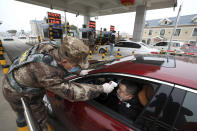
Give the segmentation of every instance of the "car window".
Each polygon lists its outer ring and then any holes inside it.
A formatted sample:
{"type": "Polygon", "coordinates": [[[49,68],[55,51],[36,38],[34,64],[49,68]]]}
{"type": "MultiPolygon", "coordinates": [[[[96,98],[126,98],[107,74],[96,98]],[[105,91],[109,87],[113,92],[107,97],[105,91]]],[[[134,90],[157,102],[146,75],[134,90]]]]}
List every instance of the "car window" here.
{"type": "Polygon", "coordinates": [[[171,44],[173,47],[180,47],[180,43],[174,42],[171,44]]]}
{"type": "Polygon", "coordinates": [[[180,112],[178,111],[182,110],[181,103],[182,105],[186,91],[166,85],[162,85],[158,90],[157,92],[144,111],[140,116],[136,122],[136,124],[141,126],[141,128],[148,128],[148,130],[156,130],[160,131],[160,130],[164,131],[177,130],[174,125],[179,115],[180,117],[180,112]],[[147,123],[146,124],[146,125],[143,124],[147,123]]]}
{"type": "Polygon", "coordinates": [[[154,45],[156,46],[160,46],[161,44],[161,42],[160,42],[156,44],[154,45]]]}
{"type": "Polygon", "coordinates": [[[181,104],[183,100],[184,96],[186,92],[183,90],[176,88],[175,87],[168,98],[168,101],[164,109],[163,110],[162,114],[159,117],[159,121],[161,121],[171,126],[172,126],[175,121],[177,115],[180,108],[181,108],[181,104]]]}
{"type": "MultiPolygon", "coordinates": [[[[113,107],[114,104],[109,103],[112,97],[113,99],[111,100],[115,100],[119,98],[116,95],[118,88],[115,88],[113,92],[109,94],[108,95],[104,93],[99,96],[92,101],[94,101],[99,103],[111,110],[111,111],[116,113],[122,116],[126,119],[132,122],[135,121],[138,116],[141,112],[144,108],[144,107],[148,102],[148,101],[152,99],[152,97],[156,91],[159,86],[158,84],[152,82],[136,79],[122,76],[110,75],[101,76],[103,75],[99,76],[93,76],[80,79],[76,80],[76,82],[100,85],[113,80],[114,81],[118,83],[120,83],[121,80],[124,79],[131,81],[137,85],[137,93],[135,97],[136,97],[140,104],[141,110],[139,109],[140,112],[138,113],[135,112],[137,115],[135,119],[130,119],[133,117],[129,116],[130,115],[131,115],[131,111],[126,108],[120,108],[120,110],[116,110],[118,109],[113,107]],[[128,116],[122,115],[124,114],[128,114],[129,115],[128,116]],[[152,88],[147,88],[147,86],[148,85],[152,88]]],[[[125,102],[125,106],[128,106],[128,109],[130,105],[129,104],[125,102]]],[[[117,103],[116,103],[117,105],[119,104],[117,103]]],[[[138,106],[136,107],[139,108],[138,106]]],[[[113,117],[115,116],[110,116],[113,117]]],[[[119,109],[119,107],[117,108],[119,109]]]]}
{"type": "Polygon", "coordinates": [[[162,42],[160,46],[167,46],[167,42],[162,42]]]}
{"type": "Polygon", "coordinates": [[[187,130],[193,129],[197,127],[194,123],[196,123],[197,121],[197,106],[194,104],[192,104],[197,98],[196,94],[189,92],[185,92],[187,91],[178,88],[174,88],[170,86],[162,85],[158,90],[153,98],[138,118],[136,122],[137,126],[138,124],[142,129],[146,127],[149,130],[156,130],[161,131],[159,130],[166,131],[175,131],[189,129],[187,130]],[[146,125],[142,125],[145,124],[146,122],[146,125]]]}
{"type": "Polygon", "coordinates": [[[178,116],[178,118],[176,122],[175,127],[180,130],[182,130],[189,129],[187,130],[196,129],[197,127],[197,125],[194,123],[197,123],[197,104],[194,104],[197,99],[197,94],[191,92],[187,92],[187,93],[183,102],[181,110],[178,112],[180,112],[178,116]]]}
{"type": "Polygon", "coordinates": [[[120,42],[116,44],[115,47],[124,47],[124,42],[120,42]]]}
{"type": "Polygon", "coordinates": [[[128,42],[123,42],[123,46],[121,47],[132,48],[141,48],[141,45],[137,44],[138,43],[128,42]]]}
{"type": "Polygon", "coordinates": [[[158,43],[154,46],[167,46],[167,42],[159,42],[161,43],[158,43]]]}
{"type": "Polygon", "coordinates": [[[128,44],[127,44],[129,48],[141,48],[141,45],[140,45],[136,43],[128,42],[128,44]]]}

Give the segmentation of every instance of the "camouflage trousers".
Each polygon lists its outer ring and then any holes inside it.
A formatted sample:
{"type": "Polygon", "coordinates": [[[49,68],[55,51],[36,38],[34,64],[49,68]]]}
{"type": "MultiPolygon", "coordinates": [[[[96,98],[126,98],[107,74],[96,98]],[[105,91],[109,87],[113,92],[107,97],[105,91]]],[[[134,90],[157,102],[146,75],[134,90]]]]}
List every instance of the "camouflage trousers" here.
{"type": "Polygon", "coordinates": [[[43,94],[35,95],[37,96],[33,95],[25,94],[27,95],[17,93],[14,89],[10,87],[10,85],[5,77],[3,79],[3,86],[2,90],[4,97],[9,103],[11,107],[15,112],[18,118],[19,117],[24,116],[24,112],[20,98],[22,97],[26,100],[27,104],[29,104],[31,110],[34,117],[37,121],[43,131],[47,131],[47,111],[44,105],[43,99],[44,93],[43,94]]]}

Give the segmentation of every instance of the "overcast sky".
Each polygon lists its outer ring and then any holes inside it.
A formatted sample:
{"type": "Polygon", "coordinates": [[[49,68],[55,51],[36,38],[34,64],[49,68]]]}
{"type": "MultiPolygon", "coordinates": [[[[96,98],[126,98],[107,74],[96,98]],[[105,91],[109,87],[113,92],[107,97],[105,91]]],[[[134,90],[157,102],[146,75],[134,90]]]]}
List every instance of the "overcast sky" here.
{"type": "MultiPolygon", "coordinates": [[[[9,29],[15,29],[19,31],[20,30],[24,29],[25,31],[29,31],[31,30],[29,21],[32,20],[42,20],[46,16],[46,12],[51,11],[50,9],[43,7],[38,6],[24,3],[13,0],[0,0],[0,19],[3,23],[0,27],[0,32],[5,31],[9,29]]],[[[124,32],[131,34],[133,33],[134,22],[135,20],[135,12],[132,13],[126,13],[113,15],[103,16],[98,17],[98,20],[96,20],[96,24],[97,29],[103,28],[107,28],[108,31],[109,29],[111,24],[115,26],[115,30],[119,31],[123,33],[124,32]]],[[[169,17],[173,17],[177,15],[178,9],[177,7],[175,11],[173,11],[173,8],[164,8],[166,9],[148,10],[146,16],[146,20],[156,19],[160,18],[169,17]]],[[[197,14],[197,10],[196,6],[197,4],[197,0],[184,0],[182,11],[181,14],[182,15],[197,14]]],[[[81,28],[83,23],[83,17],[81,16],[76,17],[76,15],[75,14],[67,13],[67,18],[70,24],[76,25],[77,27],[81,28]]],[[[61,15],[64,16],[64,12],[55,10],[51,12],[63,14],[61,15]]],[[[179,4],[182,3],[183,0],[178,0],[179,4]]],[[[91,20],[95,20],[94,18],[91,18],[91,20]]]]}

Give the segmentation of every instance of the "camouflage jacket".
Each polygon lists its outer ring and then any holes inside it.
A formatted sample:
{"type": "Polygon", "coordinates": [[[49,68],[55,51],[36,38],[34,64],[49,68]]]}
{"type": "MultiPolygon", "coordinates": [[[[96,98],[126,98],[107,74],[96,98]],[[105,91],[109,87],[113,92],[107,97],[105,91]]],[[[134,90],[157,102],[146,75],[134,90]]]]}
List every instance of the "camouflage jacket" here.
{"type": "MultiPolygon", "coordinates": [[[[44,52],[50,55],[55,59],[58,64],[58,68],[47,65],[43,63],[31,63],[24,65],[23,66],[19,68],[14,70],[13,73],[16,80],[19,84],[24,86],[27,87],[39,88],[43,88],[52,92],[55,94],[60,96],[70,101],[84,101],[93,98],[97,97],[103,90],[102,86],[100,85],[85,84],[73,82],[69,82],[64,80],[65,76],[69,73],[60,65],[60,58],[58,54],[58,49],[52,45],[48,44],[40,44],[39,48],[38,49],[38,53],[40,53],[44,52]]],[[[10,90],[14,91],[15,90],[10,87],[10,90]]]]}

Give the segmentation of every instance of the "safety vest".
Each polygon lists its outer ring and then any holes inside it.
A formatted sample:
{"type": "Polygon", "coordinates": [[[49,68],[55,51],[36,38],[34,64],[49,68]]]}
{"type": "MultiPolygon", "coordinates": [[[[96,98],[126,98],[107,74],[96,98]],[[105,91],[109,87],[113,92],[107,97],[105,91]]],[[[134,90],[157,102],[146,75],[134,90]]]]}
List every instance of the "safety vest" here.
{"type": "Polygon", "coordinates": [[[9,82],[12,88],[16,90],[19,93],[25,93],[36,94],[42,90],[41,88],[37,88],[25,87],[19,84],[15,79],[13,75],[13,71],[29,63],[35,62],[42,63],[46,64],[53,67],[58,67],[58,65],[54,58],[48,54],[44,53],[38,53],[37,50],[39,47],[39,43],[28,50],[24,52],[21,56],[16,59],[9,68],[7,75],[6,75],[9,82]]]}

